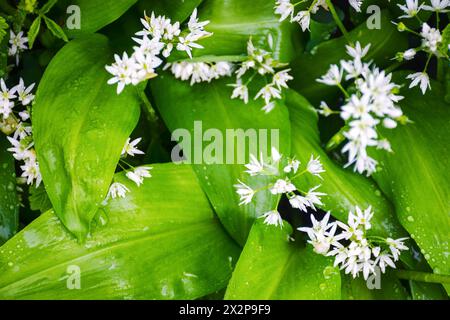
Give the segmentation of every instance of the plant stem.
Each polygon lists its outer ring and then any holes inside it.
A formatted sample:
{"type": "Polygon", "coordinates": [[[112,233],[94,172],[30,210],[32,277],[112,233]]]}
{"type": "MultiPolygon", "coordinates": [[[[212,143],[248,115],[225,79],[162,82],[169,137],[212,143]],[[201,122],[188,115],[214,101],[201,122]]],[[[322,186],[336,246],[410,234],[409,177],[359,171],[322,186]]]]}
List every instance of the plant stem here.
{"type": "Polygon", "coordinates": [[[347,99],[351,97],[350,96],[348,92],[346,91],[342,85],[343,84],[338,83],[337,85],[338,87],[343,93],[347,99]]]}
{"type": "Polygon", "coordinates": [[[385,69],[385,73],[388,74],[394,71],[405,63],[404,61],[398,61],[394,63],[385,69]]]}
{"type": "Polygon", "coordinates": [[[329,141],[326,145],[325,148],[327,152],[331,152],[332,151],[336,148],[346,139],[344,135],[344,132],[347,131],[348,127],[346,126],[345,126],[341,128],[340,131],[335,134],[329,141]]]}
{"type": "Polygon", "coordinates": [[[450,275],[443,275],[431,273],[422,272],[405,270],[396,270],[395,273],[396,274],[398,278],[408,280],[416,281],[420,282],[433,283],[450,284],[450,275]]]}
{"type": "Polygon", "coordinates": [[[150,124],[154,125],[157,124],[158,120],[159,120],[157,114],[156,116],[156,112],[152,106],[145,93],[144,90],[137,89],[138,94],[140,98],[143,103],[144,109],[144,113],[145,111],[148,121],[149,119],[150,124]]]}
{"type": "Polygon", "coordinates": [[[339,17],[335,9],[333,4],[332,4],[331,0],[326,0],[326,3],[329,8],[332,15],[338,27],[349,44],[352,44],[353,42],[351,40],[347,30],[346,29],[339,17]]]}

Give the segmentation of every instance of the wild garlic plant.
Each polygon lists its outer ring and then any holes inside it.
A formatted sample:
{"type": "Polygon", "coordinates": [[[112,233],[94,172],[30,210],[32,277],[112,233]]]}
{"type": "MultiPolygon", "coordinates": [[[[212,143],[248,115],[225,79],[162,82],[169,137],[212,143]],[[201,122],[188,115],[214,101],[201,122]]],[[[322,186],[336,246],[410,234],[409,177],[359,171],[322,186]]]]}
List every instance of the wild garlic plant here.
{"type": "MultiPolygon", "coordinates": [[[[276,106],[276,101],[282,99],[282,92],[283,88],[288,88],[287,82],[294,78],[289,74],[290,69],[285,68],[287,64],[282,63],[274,59],[273,53],[257,47],[253,43],[251,37],[247,44],[247,57],[237,68],[235,72],[236,76],[236,83],[229,85],[234,88],[231,97],[233,99],[238,98],[242,100],[247,104],[249,99],[249,84],[257,77],[262,77],[266,84],[254,95],[254,100],[260,99],[264,100],[264,105],[262,109],[266,113],[271,112],[276,106]],[[282,69],[279,71],[275,70],[282,69]]],[[[273,38],[269,34],[267,41],[270,49],[273,50],[273,38]]]]}
{"type": "Polygon", "coordinates": [[[392,82],[392,74],[388,74],[371,63],[363,62],[363,58],[367,55],[371,45],[364,47],[358,42],[353,46],[346,45],[347,53],[353,58],[349,60],[342,60],[339,65],[331,65],[327,73],[316,81],[329,86],[337,86],[343,93],[345,97],[345,103],[340,107],[340,111],[333,111],[325,102],[321,103],[320,113],[325,116],[329,116],[333,114],[338,114],[347,123],[341,132],[347,142],[341,151],[348,154],[347,167],[353,165],[355,171],[369,175],[376,171],[378,162],[368,154],[368,148],[382,149],[391,153],[392,151],[389,141],[383,137],[378,129],[380,125],[391,130],[397,127],[397,122],[406,123],[406,118],[397,103],[404,98],[397,94],[400,86],[392,82]],[[343,86],[348,82],[352,83],[354,93],[350,93],[343,86]]]}
{"type": "Polygon", "coordinates": [[[282,196],[286,195],[292,208],[298,209],[303,212],[307,212],[308,208],[316,210],[316,205],[323,205],[320,198],[327,195],[316,190],[320,188],[320,184],[307,191],[300,190],[294,185],[294,181],[307,174],[319,177],[324,171],[320,160],[312,155],[310,160],[302,169],[300,161],[293,158],[283,157],[276,148],[272,148],[272,158],[266,161],[261,154],[259,159],[253,155],[250,156],[250,163],[244,166],[248,169],[245,172],[251,177],[256,177],[264,176],[273,178],[275,182],[256,189],[254,189],[240,179],[235,186],[236,191],[240,198],[240,205],[249,205],[257,193],[269,189],[271,193],[278,196],[278,200],[273,209],[261,215],[266,224],[282,227],[283,223],[282,218],[278,210],[278,206],[282,196]]]}
{"type": "Polygon", "coordinates": [[[411,80],[409,88],[419,86],[424,95],[428,89],[431,89],[430,78],[428,72],[430,62],[433,57],[448,64],[450,60],[448,52],[450,49],[448,42],[450,34],[447,30],[447,39],[445,42],[440,28],[445,27],[441,25],[439,14],[450,12],[450,1],[446,0],[431,0],[429,5],[425,3],[419,4],[419,0],[406,0],[406,4],[397,4],[404,14],[398,18],[405,21],[399,22],[396,26],[400,32],[408,32],[415,36],[420,37],[421,41],[421,45],[415,48],[411,48],[403,52],[397,53],[396,58],[399,61],[408,61],[414,59],[419,52],[423,52],[427,57],[426,63],[422,71],[413,73],[406,77],[411,80]],[[432,28],[427,22],[421,20],[418,14],[421,10],[435,13],[431,16],[435,21],[432,28]],[[420,26],[420,30],[416,31],[407,26],[406,21],[412,19],[418,20],[420,26]]]}
{"type": "Polygon", "coordinates": [[[28,50],[28,38],[24,36],[24,32],[22,31],[18,32],[17,34],[12,30],[10,30],[10,37],[8,51],[8,55],[16,58],[16,65],[19,65],[20,57],[20,53],[26,50],[28,50]]]}
{"type": "Polygon", "coordinates": [[[143,30],[139,31],[133,39],[138,45],[134,47],[134,50],[130,57],[125,51],[122,57],[116,54],[114,63],[110,66],[106,66],[106,70],[114,76],[108,82],[110,85],[117,84],[117,93],[120,94],[128,84],[136,85],[142,82],[157,76],[156,69],[161,66],[163,62],[162,58],[168,58],[171,54],[173,49],[184,52],[192,59],[192,48],[204,48],[196,42],[213,34],[204,30],[204,28],[210,21],[199,21],[197,17],[197,9],[194,10],[187,24],[187,30],[182,31],[180,22],[176,22],[172,23],[170,19],[163,16],[157,16],[152,12],[150,18],[146,15],[141,21],[144,27],[143,30]]]}
{"type": "Polygon", "coordinates": [[[330,222],[330,213],[329,211],[320,222],[311,214],[312,227],[300,227],[298,230],[306,233],[309,238],[308,242],[313,246],[315,252],[327,256],[334,256],[334,266],[339,266],[346,274],[350,274],[355,278],[362,273],[365,280],[372,274],[377,275],[378,268],[384,274],[387,267],[396,268],[395,262],[398,261],[402,251],[410,250],[404,243],[408,238],[403,238],[395,239],[369,235],[368,232],[372,227],[371,223],[374,213],[370,206],[364,210],[356,206],[354,212],[349,212],[347,224],[340,221],[330,222]]]}
{"type": "Polygon", "coordinates": [[[42,180],[38,161],[37,160],[34,145],[30,115],[31,107],[35,97],[32,93],[35,85],[34,83],[27,87],[21,77],[19,84],[9,89],[6,85],[4,79],[0,79],[0,129],[5,133],[12,147],[8,149],[16,160],[24,163],[19,167],[22,171],[21,177],[25,180],[26,184],[31,185],[39,186],[42,180]]]}
{"type": "MultiPolygon", "coordinates": [[[[309,30],[310,26],[311,16],[312,14],[316,14],[321,7],[325,10],[329,10],[329,8],[326,0],[314,0],[310,1],[306,0],[297,1],[293,3],[289,0],[277,0],[275,4],[275,14],[280,15],[280,21],[284,21],[285,19],[290,18],[290,22],[294,23],[294,22],[298,23],[301,27],[303,31],[309,30]],[[296,7],[305,4],[309,4],[306,9],[295,12],[296,7]]],[[[349,0],[348,2],[352,8],[359,12],[361,11],[362,0],[349,0]]]]}
{"type": "MultiPolygon", "coordinates": [[[[239,98],[247,104],[249,101],[249,85],[256,77],[260,77],[264,79],[266,84],[261,88],[259,88],[254,97],[255,100],[262,99],[265,103],[262,110],[269,114],[276,106],[276,100],[282,99],[282,92],[283,88],[288,88],[287,82],[294,78],[289,74],[290,69],[275,70],[286,67],[286,64],[280,62],[274,59],[272,52],[267,51],[254,45],[251,37],[247,44],[247,55],[243,61],[231,63],[226,61],[212,62],[192,62],[184,61],[167,64],[165,68],[170,68],[175,77],[183,81],[190,81],[191,85],[202,82],[210,82],[215,79],[232,76],[234,70],[236,77],[236,82],[229,85],[234,88],[230,98],[234,99],[239,98]]],[[[270,34],[267,39],[269,47],[273,50],[273,40],[270,34]]]]}
{"type": "MultiPolygon", "coordinates": [[[[135,183],[138,187],[141,186],[146,178],[151,178],[150,170],[153,168],[148,166],[140,167],[136,168],[124,160],[127,156],[144,155],[145,153],[137,148],[137,145],[141,142],[142,138],[138,138],[131,141],[131,138],[128,138],[124,146],[121,154],[121,158],[118,165],[124,171],[127,178],[135,183]]],[[[121,198],[125,198],[127,193],[131,191],[122,183],[113,181],[109,189],[107,196],[105,200],[105,205],[109,199],[121,198]]]]}

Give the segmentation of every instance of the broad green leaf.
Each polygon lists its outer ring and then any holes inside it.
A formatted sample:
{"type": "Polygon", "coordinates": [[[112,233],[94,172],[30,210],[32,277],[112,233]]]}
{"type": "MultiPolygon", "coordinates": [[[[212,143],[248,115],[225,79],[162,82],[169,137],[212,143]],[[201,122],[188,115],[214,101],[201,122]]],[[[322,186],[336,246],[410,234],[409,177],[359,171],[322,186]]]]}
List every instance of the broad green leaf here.
{"type": "Polygon", "coordinates": [[[41,185],[37,188],[31,188],[30,191],[29,199],[30,209],[35,211],[39,211],[43,213],[48,211],[52,209],[52,205],[49,198],[43,185],[41,185]]]}
{"type": "Polygon", "coordinates": [[[49,18],[43,15],[45,23],[47,27],[51,32],[54,36],[65,41],[66,43],[68,40],[68,39],[65,33],[61,27],[59,25],[49,18]]]}
{"type": "Polygon", "coordinates": [[[6,150],[11,146],[3,134],[0,134],[0,245],[2,244],[14,235],[18,231],[19,217],[19,203],[16,188],[16,183],[15,162],[13,156],[6,150]]]}
{"type": "Polygon", "coordinates": [[[157,15],[163,15],[167,17],[171,18],[172,22],[178,21],[182,22],[189,18],[194,9],[200,6],[204,0],[169,0],[171,1],[163,0],[155,0],[151,1],[145,0],[141,0],[138,2],[138,6],[142,12],[146,11],[149,16],[152,11],[157,15]]]}
{"type": "MultiPolygon", "coordinates": [[[[232,89],[226,85],[233,81],[227,78],[205,84],[190,86],[188,82],[179,81],[166,72],[151,81],[152,93],[155,99],[157,107],[164,121],[170,130],[185,129],[191,134],[191,144],[183,150],[191,153],[194,167],[203,188],[222,222],[227,230],[238,243],[244,244],[255,218],[272,209],[275,205],[276,198],[268,190],[258,193],[252,204],[245,206],[239,206],[239,198],[233,185],[240,179],[245,180],[248,175],[243,172],[247,169],[242,165],[248,163],[249,155],[251,148],[260,146],[260,150],[251,153],[258,154],[270,154],[270,146],[272,138],[276,147],[276,133],[279,137],[279,149],[282,154],[289,154],[290,146],[290,132],[287,108],[281,102],[271,113],[265,114],[261,109],[261,101],[252,100],[246,105],[240,100],[230,98],[232,89]],[[212,149],[218,143],[218,151],[223,157],[219,163],[212,163],[214,159],[203,157],[216,153],[212,149]],[[233,134],[240,134],[243,143],[239,144],[233,134]],[[255,139],[248,138],[254,134],[255,139]],[[263,142],[267,137],[267,145],[263,142]]],[[[261,181],[260,186],[269,181],[261,181]]]]}
{"type": "Polygon", "coordinates": [[[382,274],[379,278],[373,276],[369,277],[368,282],[361,277],[355,279],[348,275],[342,273],[341,277],[342,283],[342,299],[345,300],[405,300],[409,298],[408,294],[406,290],[392,272],[387,272],[386,274],[382,274]]]}
{"type": "MultiPolygon", "coordinates": [[[[272,50],[276,59],[284,62],[288,62],[292,60],[295,54],[294,43],[292,33],[296,26],[288,22],[280,23],[279,18],[274,12],[274,2],[265,0],[244,1],[238,0],[209,0],[204,2],[201,7],[198,15],[201,21],[211,21],[205,28],[214,35],[199,42],[205,48],[193,50],[194,56],[201,60],[213,59],[222,56],[234,57],[247,54],[247,42],[251,36],[254,44],[269,50],[268,45],[267,38],[269,34],[273,37],[273,42],[274,46],[272,50]]],[[[170,59],[187,59],[186,54],[176,54],[170,59]]]]}
{"type": "MultiPolygon", "coordinates": [[[[432,89],[424,96],[417,88],[402,90],[401,94],[406,98],[399,103],[404,112],[414,123],[399,127],[394,130],[383,130],[382,134],[391,142],[393,153],[377,152],[375,158],[380,161],[380,169],[374,176],[381,189],[394,204],[398,219],[419,246],[426,259],[435,272],[439,274],[450,274],[450,258],[449,251],[450,229],[450,190],[448,181],[450,180],[449,169],[449,149],[450,141],[448,133],[450,122],[449,105],[443,99],[443,88],[438,82],[432,82],[432,89]]],[[[407,73],[399,73],[395,78],[404,79],[407,73]]]]}
{"type": "Polygon", "coordinates": [[[119,198],[111,201],[104,209],[104,216],[109,220],[105,226],[99,225],[95,233],[82,245],[72,238],[52,212],[44,214],[23,230],[0,249],[0,299],[191,299],[195,299],[217,291],[225,287],[230,277],[234,263],[239,253],[239,248],[225,232],[215,216],[190,166],[154,165],[153,176],[139,188],[122,174],[116,175],[116,180],[126,185],[130,190],[125,199],[119,198]],[[69,290],[74,284],[77,270],[80,276],[80,289],[69,290]]]}
{"type": "MultiPolygon", "coordinates": [[[[315,81],[326,73],[331,64],[339,64],[340,60],[349,58],[345,51],[346,39],[342,37],[324,42],[315,47],[312,52],[306,52],[298,57],[292,64],[292,73],[295,79],[290,83],[290,87],[298,91],[316,105],[326,97],[331,96],[339,90],[334,87],[330,87],[315,81]]],[[[353,41],[358,41],[363,45],[372,44],[369,52],[365,59],[368,61],[373,60],[378,66],[384,67],[391,62],[396,52],[406,49],[408,44],[406,35],[397,31],[396,27],[391,22],[392,18],[388,12],[382,10],[381,15],[381,29],[368,30],[365,22],[350,32],[350,36],[353,41]]]]}
{"type": "Polygon", "coordinates": [[[283,229],[272,226],[267,226],[261,221],[257,221],[251,231],[247,242],[236,266],[226,292],[225,299],[251,300],[262,300],[277,299],[290,300],[303,299],[307,300],[332,299],[340,299],[341,291],[340,274],[338,268],[334,268],[332,259],[314,253],[310,246],[305,248],[290,240],[290,226],[285,222],[283,229]]]}
{"type": "Polygon", "coordinates": [[[126,140],[136,125],[139,117],[139,100],[133,88],[124,91],[121,95],[117,95],[115,87],[107,84],[109,76],[104,67],[113,60],[106,37],[93,35],[88,37],[70,42],[54,57],[47,69],[39,85],[33,110],[33,130],[37,154],[45,186],[56,213],[61,219],[64,225],[82,241],[89,232],[89,226],[99,206],[105,197],[126,140]]]}
{"type": "Polygon", "coordinates": [[[38,16],[33,22],[28,32],[28,37],[29,47],[31,50],[35,41],[35,40],[39,33],[41,21],[41,16],[38,16]]]}
{"type": "MultiPolygon", "coordinates": [[[[81,20],[80,28],[68,29],[66,25],[64,30],[67,35],[72,38],[96,32],[105,26],[113,22],[126,12],[129,8],[135,4],[138,0],[66,0],[62,1],[59,1],[58,5],[65,10],[70,6],[78,6],[81,20]]],[[[78,11],[71,11],[67,15],[68,20],[73,15],[78,13],[78,11]]]]}
{"type": "Polygon", "coordinates": [[[288,92],[286,101],[290,113],[292,137],[292,155],[305,164],[309,161],[311,155],[319,158],[326,172],[321,174],[322,179],[309,175],[303,176],[295,182],[302,190],[321,184],[320,191],[328,194],[322,198],[325,210],[330,210],[335,217],[346,222],[348,212],[353,210],[356,205],[362,208],[366,208],[370,205],[375,213],[372,222],[373,227],[370,231],[380,236],[402,237],[408,235],[395,217],[392,206],[382,193],[374,182],[362,176],[343,168],[329,157],[321,147],[318,128],[318,114],[307,100],[292,90],[288,92]]]}

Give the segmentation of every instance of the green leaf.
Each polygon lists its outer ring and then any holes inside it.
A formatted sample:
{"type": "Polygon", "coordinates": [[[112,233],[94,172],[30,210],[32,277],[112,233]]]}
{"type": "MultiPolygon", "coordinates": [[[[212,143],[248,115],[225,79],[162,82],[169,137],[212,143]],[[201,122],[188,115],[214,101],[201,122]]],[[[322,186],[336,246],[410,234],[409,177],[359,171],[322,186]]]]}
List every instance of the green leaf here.
{"type": "Polygon", "coordinates": [[[51,32],[54,36],[65,41],[66,42],[68,42],[68,39],[64,31],[57,23],[50,19],[45,16],[43,16],[45,22],[47,27],[51,32]]]}
{"type": "Polygon", "coordinates": [[[106,196],[110,184],[124,144],[139,120],[139,100],[133,88],[124,91],[121,95],[117,95],[115,87],[106,83],[110,76],[103,66],[111,63],[112,55],[108,46],[108,40],[104,36],[93,35],[88,37],[70,42],[54,57],[47,69],[39,85],[33,110],[33,131],[37,154],[46,190],[56,213],[61,219],[65,226],[82,241],[89,231],[89,226],[99,206],[106,196]]]}
{"type": "Polygon", "coordinates": [[[46,212],[51,209],[52,209],[52,205],[49,198],[43,185],[41,185],[37,188],[30,188],[30,192],[29,201],[31,210],[38,211],[42,212],[42,213],[46,212]]]}
{"type": "MultiPolygon", "coordinates": [[[[315,81],[326,73],[331,64],[338,64],[340,60],[349,58],[345,51],[346,39],[342,37],[324,42],[315,47],[312,52],[306,52],[298,57],[292,64],[292,73],[295,80],[290,82],[290,87],[296,90],[303,95],[314,104],[318,104],[326,97],[332,96],[338,92],[337,88],[324,85],[315,81]]],[[[392,18],[388,12],[382,10],[381,15],[381,29],[368,30],[366,22],[348,33],[353,41],[360,41],[362,45],[372,44],[369,52],[365,59],[368,61],[373,60],[378,66],[383,67],[392,62],[390,58],[394,57],[396,52],[407,48],[408,44],[406,35],[397,31],[396,27],[391,22],[392,18]]]]}
{"type": "Polygon", "coordinates": [[[353,278],[349,275],[341,274],[342,283],[342,299],[345,300],[405,300],[409,298],[405,289],[396,277],[392,271],[388,271],[386,274],[382,274],[378,279],[372,276],[366,282],[363,277],[353,278]]]}
{"type": "MultiPolygon", "coordinates": [[[[97,31],[121,17],[125,12],[137,2],[137,0],[66,0],[64,1],[60,1],[61,7],[65,10],[70,6],[74,5],[79,7],[79,12],[81,15],[80,20],[81,24],[79,29],[69,29],[66,25],[64,30],[68,36],[72,38],[96,32],[97,31]]],[[[77,11],[66,14],[68,19],[69,19],[78,13],[77,11]]]]}
{"type": "MultiPolygon", "coordinates": [[[[414,123],[399,127],[394,130],[383,130],[382,134],[390,141],[394,153],[376,152],[375,158],[380,162],[381,169],[373,176],[383,191],[395,206],[398,218],[402,224],[419,246],[426,259],[436,274],[450,274],[450,257],[448,253],[450,236],[450,212],[449,208],[450,190],[448,181],[450,180],[449,169],[449,151],[450,139],[448,133],[448,129],[450,125],[450,116],[448,110],[448,105],[443,99],[443,88],[438,82],[432,82],[432,89],[424,97],[417,88],[402,90],[401,94],[406,98],[399,103],[404,112],[414,123]]],[[[395,79],[404,79],[407,73],[395,74],[395,79]]]]}
{"type": "Polygon", "coordinates": [[[309,300],[316,299],[340,299],[341,288],[339,269],[333,267],[332,259],[314,253],[310,246],[304,248],[289,240],[291,228],[286,222],[283,229],[265,225],[262,221],[257,221],[251,231],[247,242],[236,266],[226,292],[225,299],[242,300],[250,299],[259,300],[279,299],[286,300],[305,299],[309,300]]]}
{"type": "Polygon", "coordinates": [[[16,190],[16,185],[15,162],[11,154],[7,149],[11,146],[4,135],[0,133],[0,213],[0,245],[2,244],[10,238],[17,232],[19,223],[19,202],[16,190]]]}
{"type": "Polygon", "coordinates": [[[0,249],[0,299],[195,299],[215,292],[225,287],[230,277],[234,263],[239,253],[239,248],[225,232],[215,216],[190,166],[154,165],[153,176],[139,188],[122,174],[116,175],[116,180],[126,185],[130,190],[125,199],[119,198],[111,201],[104,209],[108,223],[104,226],[98,226],[96,231],[83,246],[75,241],[62,226],[52,212],[45,213],[17,235],[0,249]],[[70,290],[67,284],[73,284],[74,275],[69,270],[80,270],[80,290],[70,290]]]}
{"type": "MultiPolygon", "coordinates": [[[[281,103],[270,114],[265,114],[261,109],[263,102],[251,100],[246,106],[240,99],[230,99],[232,89],[226,85],[233,81],[227,78],[205,84],[190,86],[188,82],[179,81],[167,73],[163,73],[150,82],[153,95],[158,109],[165,123],[172,132],[177,129],[185,129],[190,132],[192,139],[191,143],[185,148],[185,152],[190,151],[197,175],[216,212],[227,230],[238,243],[244,244],[255,218],[272,209],[277,199],[268,190],[259,192],[252,204],[245,206],[239,206],[239,198],[233,185],[240,179],[245,180],[248,175],[243,172],[247,169],[242,165],[249,162],[249,147],[261,147],[253,154],[270,154],[271,132],[279,135],[279,149],[282,154],[289,154],[290,146],[290,132],[287,108],[281,103]],[[208,158],[201,159],[202,155],[209,155],[208,146],[224,143],[219,149],[223,154],[223,163],[231,164],[215,164],[208,158]],[[244,143],[238,144],[235,137],[227,138],[227,130],[241,130],[241,138],[246,134],[255,134],[256,139],[249,143],[246,135],[244,143]],[[202,137],[208,131],[223,138],[219,140],[211,137],[209,141],[202,142],[202,137]],[[231,158],[232,151],[236,157],[227,162],[227,157],[231,158]],[[195,121],[200,121],[195,131],[195,121]],[[267,146],[263,143],[267,136],[267,146]],[[241,156],[240,161],[236,155],[241,156]],[[263,137],[259,138],[260,133],[263,137]]],[[[258,182],[260,187],[269,181],[263,179],[258,182]]],[[[229,135],[240,131],[228,131],[229,135]]]]}
{"type": "MultiPolygon", "coordinates": [[[[295,27],[295,25],[288,22],[280,23],[279,18],[274,12],[274,2],[265,0],[243,1],[237,0],[210,0],[205,2],[201,7],[198,15],[201,21],[211,21],[205,28],[214,35],[199,42],[205,48],[193,50],[193,55],[201,60],[207,60],[219,56],[238,56],[247,54],[247,42],[251,36],[255,45],[266,48],[269,51],[267,38],[270,33],[273,38],[274,47],[273,50],[275,59],[285,62],[292,60],[295,54],[295,50],[292,39],[292,32],[295,27]]],[[[170,58],[174,60],[183,59],[188,59],[185,53],[179,53],[170,58]]]]}
{"type": "Polygon", "coordinates": [[[318,127],[318,114],[307,100],[295,92],[290,90],[287,95],[286,101],[290,113],[292,137],[292,154],[303,163],[307,163],[312,155],[319,157],[325,171],[321,175],[323,179],[313,176],[303,176],[294,183],[304,190],[320,184],[320,191],[328,195],[322,198],[324,205],[323,210],[330,210],[335,217],[345,222],[349,211],[353,211],[356,204],[361,208],[366,208],[370,205],[375,213],[372,222],[372,228],[370,232],[379,236],[403,237],[408,235],[396,219],[392,206],[374,182],[341,166],[330,159],[321,146],[318,127]]]}
{"type": "Polygon", "coordinates": [[[48,13],[59,0],[48,0],[41,8],[39,11],[40,13],[44,15],[48,13]]]}
{"type": "Polygon", "coordinates": [[[9,26],[6,21],[4,17],[0,17],[0,42],[2,42],[7,33],[6,31],[9,27],[9,26]]]}
{"type": "Polygon", "coordinates": [[[41,21],[41,16],[38,16],[33,22],[28,32],[28,37],[29,47],[31,50],[35,41],[35,40],[39,33],[41,21]]]}
{"type": "Polygon", "coordinates": [[[157,15],[163,15],[172,19],[172,23],[173,22],[177,21],[182,22],[189,18],[194,9],[200,6],[204,0],[169,0],[171,1],[163,0],[155,0],[150,3],[146,0],[142,0],[137,3],[141,11],[142,12],[146,11],[149,16],[152,11],[157,15]]]}

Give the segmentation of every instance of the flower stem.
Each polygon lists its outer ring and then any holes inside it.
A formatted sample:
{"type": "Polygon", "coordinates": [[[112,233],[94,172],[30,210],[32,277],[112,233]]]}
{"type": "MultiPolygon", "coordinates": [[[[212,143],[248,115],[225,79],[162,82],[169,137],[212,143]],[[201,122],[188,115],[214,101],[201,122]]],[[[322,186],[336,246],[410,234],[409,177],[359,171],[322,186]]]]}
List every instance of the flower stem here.
{"type": "Polygon", "coordinates": [[[344,132],[346,132],[348,128],[349,127],[345,126],[341,128],[340,131],[335,134],[328,142],[325,147],[326,151],[329,152],[333,151],[335,149],[346,139],[344,135],[344,132]]]}
{"type": "Polygon", "coordinates": [[[139,88],[137,88],[137,92],[143,104],[145,113],[146,113],[147,118],[151,124],[156,124],[158,121],[159,120],[157,114],[156,116],[156,112],[152,106],[146,95],[144,91],[139,88]]]}
{"type": "Polygon", "coordinates": [[[342,85],[343,84],[338,83],[337,86],[342,92],[347,99],[351,97],[350,96],[348,92],[346,91],[342,85]]]}
{"type": "Polygon", "coordinates": [[[335,9],[333,4],[332,4],[331,0],[326,0],[326,3],[329,8],[334,20],[335,20],[336,23],[341,32],[346,39],[349,44],[352,44],[353,42],[351,40],[347,30],[346,29],[339,17],[335,9]]]}
{"type": "Polygon", "coordinates": [[[431,273],[422,272],[405,270],[396,270],[395,273],[396,274],[398,278],[408,280],[416,281],[420,282],[433,283],[450,284],[450,275],[443,275],[431,273]]]}
{"type": "Polygon", "coordinates": [[[398,61],[394,63],[385,69],[385,73],[388,74],[394,71],[405,63],[404,61],[398,61]]]}

